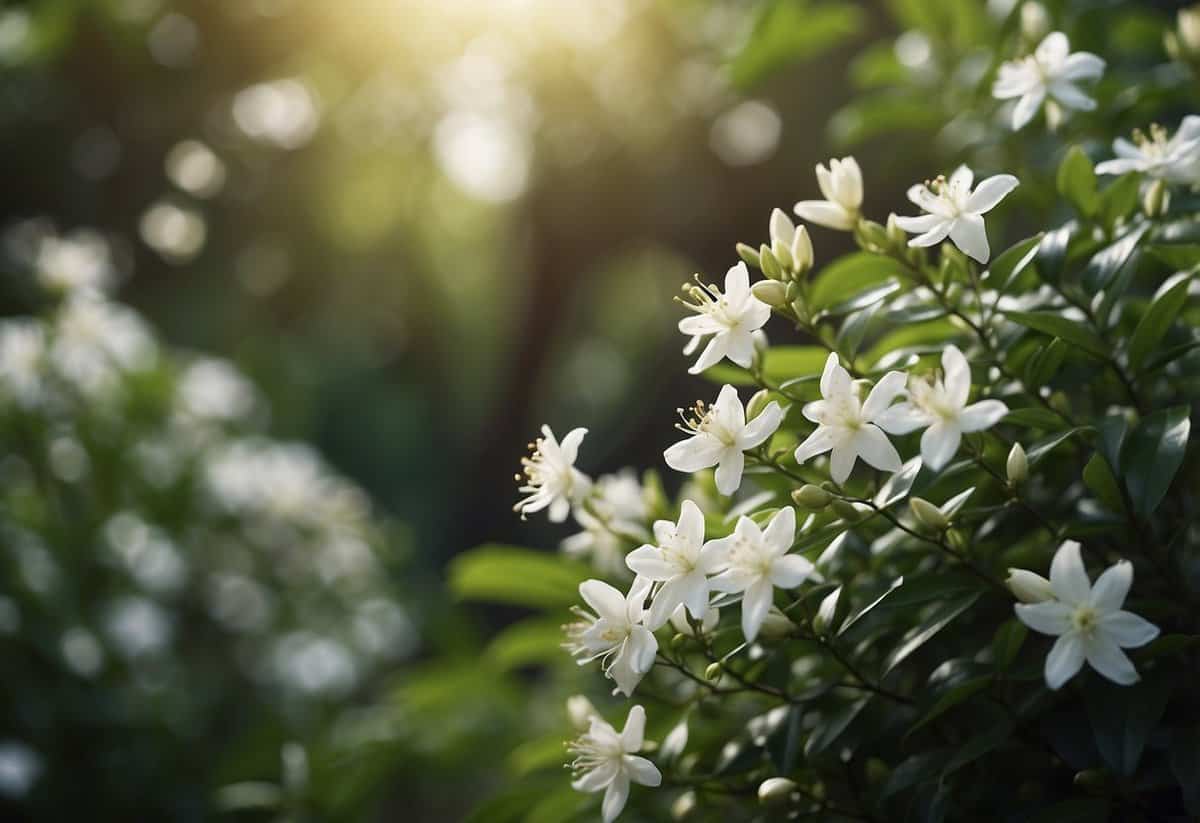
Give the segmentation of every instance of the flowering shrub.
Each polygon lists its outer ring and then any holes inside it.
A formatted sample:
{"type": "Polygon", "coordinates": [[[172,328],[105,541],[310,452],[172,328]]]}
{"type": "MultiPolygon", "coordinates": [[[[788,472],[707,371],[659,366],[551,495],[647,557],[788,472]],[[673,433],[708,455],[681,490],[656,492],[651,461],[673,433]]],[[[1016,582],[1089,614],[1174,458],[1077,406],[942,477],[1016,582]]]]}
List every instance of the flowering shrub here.
{"type": "MultiPolygon", "coordinates": [[[[277,773],[281,743],[311,736],[370,675],[410,654],[416,637],[408,616],[385,583],[387,526],[372,516],[362,491],[330,470],[311,448],[264,438],[267,407],[253,385],[227,362],[167,349],[137,313],[105,296],[116,270],[101,237],[45,235],[26,226],[9,233],[10,245],[36,252],[24,257],[49,295],[44,312],[0,320],[0,558],[6,573],[0,600],[0,638],[8,699],[0,713],[0,806],[20,818],[59,819],[87,801],[106,819],[210,819],[216,786],[237,777],[277,773]],[[234,744],[255,738],[254,751],[234,744]]],[[[275,806],[294,802],[306,772],[304,748],[292,741],[283,747],[288,789],[238,784],[218,797],[223,805],[275,806]]]]}
{"type": "MultiPolygon", "coordinates": [[[[1188,72],[1182,41],[1196,42],[1191,16],[1166,38],[1175,61],[1151,68],[1104,53],[1105,33],[1065,10],[1059,23],[1091,31],[1100,55],[1076,49],[1043,6],[1027,3],[983,24],[979,40],[992,50],[964,117],[986,124],[986,135],[941,169],[918,169],[899,215],[864,210],[871,171],[849,156],[816,166],[817,199],[796,203],[799,218],[852,236],[859,251],[825,262],[806,228],[776,209],[761,241],[742,245],[723,282],[686,285],[681,330],[692,367],[720,389],[682,416],[685,439],[664,449],[664,462],[685,481],[674,496],[649,472],[637,494],[612,495],[617,477],[588,478],[583,428],[558,441],[548,426],[526,460],[518,512],[563,521],[571,510],[584,533],[565,541],[577,558],[592,549],[593,570],[510,548],[487,547],[458,561],[453,582],[463,595],[554,607],[577,583],[579,600],[564,643],[581,667],[623,699],[610,712],[581,697],[571,700],[573,789],[602,795],[601,816],[611,822],[629,802],[643,818],[751,819],[759,802],[776,806],[769,819],[1168,820],[1200,815],[1200,718],[1194,701],[1200,596],[1195,450],[1188,447],[1198,359],[1193,278],[1200,269],[1200,124],[1193,85],[1166,80],[1188,72]],[[1131,141],[1116,124],[1140,83],[1156,90],[1131,141]],[[1031,234],[1014,242],[1012,224],[1028,224],[1031,234]]],[[[563,819],[596,813],[588,799],[559,794],[538,803],[518,793],[480,811],[479,819],[563,819]]]]}

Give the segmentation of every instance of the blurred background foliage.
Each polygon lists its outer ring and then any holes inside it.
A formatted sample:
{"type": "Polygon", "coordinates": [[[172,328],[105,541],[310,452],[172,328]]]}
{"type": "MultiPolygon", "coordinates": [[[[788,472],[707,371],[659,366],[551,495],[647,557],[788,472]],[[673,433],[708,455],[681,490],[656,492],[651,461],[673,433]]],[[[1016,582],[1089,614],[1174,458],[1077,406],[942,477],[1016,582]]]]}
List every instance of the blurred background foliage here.
{"type": "MultiPolygon", "coordinates": [[[[1049,25],[1011,0],[605,0],[39,0],[0,7],[0,166],[5,174],[2,314],[36,316],[45,350],[52,352],[76,303],[46,293],[44,246],[60,236],[102,253],[116,302],[83,307],[135,332],[152,358],[118,362],[116,388],[95,396],[73,381],[36,409],[10,400],[4,415],[4,600],[18,616],[0,642],[7,663],[0,744],[0,796],[18,816],[207,819],[218,805],[248,819],[455,819],[496,787],[560,757],[561,750],[519,748],[535,729],[564,729],[561,698],[579,684],[565,654],[552,675],[535,668],[558,638],[551,622],[518,622],[482,653],[483,643],[522,612],[458,607],[440,582],[454,554],[485,540],[551,546],[562,534],[513,517],[513,468],[538,424],[589,426],[588,469],[658,465],[674,409],[707,390],[685,375],[671,297],[694,270],[716,278],[731,264],[733,243],[764,239],[770,209],[811,195],[813,164],[852,149],[867,173],[867,213],[887,213],[909,183],[967,157],[982,167],[1051,174],[1057,158],[1016,151],[980,106],[998,35],[1049,25]],[[356,501],[352,531],[372,562],[343,592],[315,560],[330,543],[326,482],[356,501]],[[265,628],[223,625],[212,588],[232,573],[281,604],[265,628]],[[224,456],[236,493],[269,500],[301,479],[312,482],[285,513],[222,509],[207,467],[224,456]],[[198,364],[209,364],[199,397],[249,396],[239,415],[199,424],[180,409],[198,364]],[[186,574],[164,590],[138,578],[146,547],[168,545],[186,574]],[[157,441],[189,448],[164,483],[147,482],[135,456],[157,441]],[[126,604],[134,627],[159,626],[158,646],[126,655],[113,608],[126,604]],[[361,608],[388,602],[386,649],[362,648],[361,608]],[[331,687],[299,688],[329,666],[331,648],[357,649],[331,687]],[[298,633],[307,641],[334,636],[315,656],[284,642],[298,633]],[[277,553],[314,562],[290,577],[277,553]],[[65,584],[38,586],[39,562],[65,584]],[[320,522],[299,537],[290,517],[320,522]],[[102,662],[79,668],[83,647],[102,662]]],[[[1118,56],[1137,76],[1109,76],[1117,120],[1131,127],[1192,76],[1164,57],[1161,35],[1179,2],[1047,2],[1078,48],[1118,56]],[[1088,10],[1105,5],[1117,26],[1089,26],[1088,10]]],[[[849,249],[849,238],[815,230],[818,261],[849,249]]],[[[560,800],[541,819],[569,818],[560,800]]],[[[1071,121],[1086,145],[1088,118],[1071,121]]],[[[564,574],[552,566],[511,573],[564,574]]]]}

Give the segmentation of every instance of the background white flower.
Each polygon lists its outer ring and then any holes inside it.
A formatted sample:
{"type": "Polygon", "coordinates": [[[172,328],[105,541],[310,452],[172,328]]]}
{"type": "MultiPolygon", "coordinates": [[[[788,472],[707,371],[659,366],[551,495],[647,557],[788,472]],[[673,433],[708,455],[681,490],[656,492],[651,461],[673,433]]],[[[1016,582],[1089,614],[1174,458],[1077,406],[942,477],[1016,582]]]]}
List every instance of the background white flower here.
{"type": "Polygon", "coordinates": [[[626,556],[627,566],[639,576],[660,584],[652,596],[651,605],[645,618],[646,627],[653,632],[665,624],[675,610],[682,604],[698,621],[704,618],[709,602],[709,575],[715,573],[723,558],[721,549],[713,543],[704,544],[705,523],[703,513],[692,500],[683,500],[678,524],[663,519],[655,522],[653,529],[657,545],[643,545],[626,556]]]}
{"type": "Polygon", "coordinates": [[[972,193],[974,174],[966,165],[959,167],[948,180],[940,178],[927,185],[913,185],[906,194],[911,201],[929,214],[915,217],[896,217],[896,223],[903,231],[920,235],[909,241],[909,246],[924,247],[936,245],[948,236],[959,249],[979,262],[986,263],[991,255],[983,215],[994,207],[1019,184],[1017,178],[1006,173],[984,179],[972,193]]]}
{"type": "MultiPolygon", "coordinates": [[[[678,632],[686,636],[694,636],[695,632],[687,617],[686,608],[680,604],[672,614],[669,620],[673,628],[678,632]]],[[[705,634],[711,632],[719,623],[719,609],[710,606],[705,612],[700,624],[700,631],[705,634]]]]}
{"type": "Polygon", "coordinates": [[[1107,569],[1092,586],[1081,558],[1079,543],[1067,540],[1058,550],[1052,562],[1049,582],[1055,599],[1034,603],[1019,603],[1014,606],[1018,618],[1034,631],[1058,637],[1046,660],[1044,675],[1049,688],[1058,689],[1080,670],[1085,660],[1101,675],[1121,685],[1130,685],[1141,678],[1122,649],[1144,646],[1159,635],[1158,628],[1139,616],[1121,609],[1134,577],[1129,561],[1122,561],[1107,569]]]}
{"type": "Polygon", "coordinates": [[[863,183],[861,171],[854,157],[848,156],[841,159],[830,159],[828,169],[822,164],[816,165],[816,175],[820,190],[825,199],[800,201],[794,206],[794,211],[801,219],[833,229],[852,230],[859,219],[863,196],[863,183]]]}
{"type": "Polygon", "coordinates": [[[921,440],[921,453],[924,464],[935,471],[944,467],[957,451],[963,434],[988,429],[1008,413],[1007,405],[998,400],[990,399],[967,405],[971,384],[971,372],[966,358],[956,346],[950,344],[944,351],[942,357],[942,376],[932,380],[912,379],[909,385],[909,400],[888,408],[877,420],[878,425],[888,434],[903,435],[927,426],[921,440]]]}
{"type": "Polygon", "coordinates": [[[901,372],[888,372],[872,389],[865,403],[860,402],[857,386],[847,371],[839,364],[837,354],[831,353],[827,359],[820,382],[821,400],[810,402],[804,406],[802,415],[819,426],[795,451],[795,460],[801,464],[815,456],[831,450],[831,478],[838,483],[844,483],[849,476],[856,460],[860,458],[879,470],[893,472],[899,470],[902,464],[898,453],[875,421],[904,389],[906,375],[901,372]]]}
{"type": "Polygon", "coordinates": [[[705,409],[702,403],[696,403],[694,419],[686,419],[679,429],[693,436],[668,448],[664,453],[665,462],[674,470],[691,473],[716,465],[715,481],[717,488],[724,495],[732,495],[740,486],[744,465],[744,452],[757,447],[766,441],[778,428],[785,414],[777,402],[770,401],[761,413],[748,422],[745,418],[745,410],[733,386],[725,385],[721,389],[715,402],[710,408],[705,409]]]}
{"type": "Polygon", "coordinates": [[[651,585],[650,581],[637,578],[625,596],[610,585],[599,580],[586,580],[579,587],[580,595],[596,614],[590,614],[577,607],[573,611],[581,619],[566,626],[567,640],[565,647],[577,660],[580,665],[599,659],[605,674],[616,682],[618,691],[630,696],[644,675],[652,668],[658,647],[656,638],[642,623],[645,600],[651,585]]]}
{"type": "Polygon", "coordinates": [[[531,454],[521,460],[525,482],[518,490],[528,496],[513,507],[523,516],[548,508],[549,519],[554,522],[563,522],[569,513],[572,503],[585,495],[590,485],[590,479],[574,467],[579,446],[588,430],[584,428],[577,428],[569,432],[559,444],[548,425],[542,425],[542,436],[530,445],[531,454]]]}
{"type": "Polygon", "coordinates": [[[651,787],[661,785],[661,774],[651,761],[635,754],[641,750],[644,741],[645,711],[641,705],[635,705],[630,710],[624,728],[620,734],[609,724],[598,716],[591,717],[589,730],[567,746],[575,758],[570,765],[574,776],[572,787],[582,792],[606,791],[602,803],[602,816],[605,823],[610,823],[620,814],[627,800],[631,782],[651,787]]]}
{"type": "Polygon", "coordinates": [[[790,506],[777,511],[763,530],[749,517],[740,517],[732,535],[709,543],[721,551],[725,558],[723,571],[710,581],[714,590],[732,593],[742,592],[742,630],[747,641],[753,641],[757,636],[771,606],[775,587],[789,589],[800,585],[813,571],[813,564],[798,554],[787,554],[795,539],[795,511],[790,506]]]}
{"type": "Polygon", "coordinates": [[[1200,116],[1191,115],[1184,118],[1176,134],[1168,139],[1166,129],[1157,125],[1151,125],[1149,135],[1139,131],[1134,133],[1133,142],[1120,137],[1114,141],[1113,148],[1117,158],[1097,164],[1095,171],[1099,174],[1118,175],[1134,171],[1171,183],[1193,184],[1200,183],[1200,116]]]}
{"type": "Polygon", "coordinates": [[[742,367],[750,367],[755,352],[753,333],[763,327],[771,316],[770,307],[752,295],[750,290],[748,270],[744,263],[738,263],[727,271],[724,294],[714,285],[692,287],[689,292],[694,302],[684,302],[685,306],[698,314],[679,320],[678,328],[684,334],[693,337],[684,351],[685,356],[693,353],[704,337],[712,337],[695,364],[688,371],[697,375],[725,358],[742,367]]]}
{"type": "Polygon", "coordinates": [[[1075,85],[1076,81],[1099,78],[1103,73],[1106,63],[1096,55],[1086,52],[1070,53],[1069,41],[1065,34],[1056,31],[1047,35],[1032,55],[1002,64],[993,89],[993,96],[999,99],[1019,98],[1012,112],[1012,129],[1019,130],[1031,121],[1046,99],[1050,98],[1066,108],[1089,111],[1095,109],[1097,103],[1075,85]]]}
{"type": "Polygon", "coordinates": [[[812,244],[806,228],[802,225],[797,227],[782,210],[775,208],[772,213],[769,226],[772,254],[787,270],[805,274],[812,267],[814,255],[812,244]]]}

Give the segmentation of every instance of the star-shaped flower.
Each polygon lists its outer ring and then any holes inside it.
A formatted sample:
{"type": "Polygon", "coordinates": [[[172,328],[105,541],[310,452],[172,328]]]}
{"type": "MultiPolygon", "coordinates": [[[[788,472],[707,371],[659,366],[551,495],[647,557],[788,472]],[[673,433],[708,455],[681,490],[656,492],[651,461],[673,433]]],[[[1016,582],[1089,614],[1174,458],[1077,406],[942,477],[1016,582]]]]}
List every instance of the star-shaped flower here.
{"type": "Polygon", "coordinates": [[[752,364],[754,353],[753,333],[763,327],[771,316],[770,307],[752,295],[750,288],[748,269],[744,263],[739,263],[727,271],[724,294],[714,285],[695,285],[688,291],[694,302],[683,301],[685,306],[697,314],[679,321],[678,330],[692,338],[684,352],[685,356],[693,353],[705,336],[711,338],[695,364],[689,369],[690,373],[699,374],[726,357],[734,363],[745,368],[752,364]]]}
{"type": "Polygon", "coordinates": [[[567,635],[565,647],[581,665],[600,659],[605,675],[617,683],[616,691],[630,696],[642,678],[652,668],[658,647],[656,638],[642,623],[645,600],[651,585],[650,581],[637,578],[634,582],[628,595],[623,595],[612,586],[599,580],[587,580],[579,585],[580,595],[596,614],[591,614],[577,607],[573,611],[581,619],[564,627],[567,635]]]}
{"type": "Polygon", "coordinates": [[[1200,116],[1191,115],[1184,118],[1176,134],[1169,138],[1165,129],[1157,125],[1151,125],[1149,135],[1139,131],[1135,132],[1133,142],[1120,137],[1112,144],[1118,159],[1101,162],[1095,169],[1098,174],[1117,175],[1135,171],[1168,183],[1191,184],[1200,183],[1200,116]]]}
{"type": "Polygon", "coordinates": [[[1096,55],[1086,52],[1071,53],[1068,38],[1061,32],[1051,32],[1042,41],[1032,55],[1002,64],[992,94],[998,99],[1020,98],[1012,111],[1012,129],[1019,130],[1031,121],[1046,99],[1050,98],[1065,108],[1089,111],[1095,109],[1097,103],[1075,85],[1076,81],[1100,78],[1106,63],[1096,55]]]}
{"type": "Polygon", "coordinates": [[[859,219],[863,198],[863,182],[860,168],[854,157],[848,156],[841,159],[830,159],[828,168],[821,164],[816,165],[817,181],[824,200],[810,200],[798,202],[793,210],[801,219],[830,228],[847,231],[853,229],[859,219]]]}
{"type": "Polygon", "coordinates": [[[723,495],[732,495],[740,486],[744,465],[744,452],[757,447],[766,441],[778,428],[784,417],[784,412],[776,401],[769,402],[760,414],[747,422],[745,418],[745,410],[733,386],[724,385],[712,407],[706,409],[702,403],[696,403],[693,418],[685,418],[679,429],[692,435],[687,439],[673,445],[664,452],[665,462],[674,470],[691,473],[716,465],[715,479],[717,488],[723,495]]]}
{"type": "MultiPolygon", "coordinates": [[[[523,516],[548,508],[550,521],[563,522],[570,512],[572,503],[583,497],[590,487],[590,479],[574,467],[579,446],[587,432],[586,428],[576,428],[558,442],[549,426],[543,425],[541,438],[530,444],[530,456],[521,459],[525,483],[518,490],[528,496],[513,507],[523,516]]],[[[517,475],[517,481],[521,481],[523,475],[517,475]]]]}
{"type": "Polygon", "coordinates": [[[1049,582],[1054,599],[1033,603],[1019,603],[1014,606],[1017,617],[1031,629],[1057,638],[1046,660],[1044,673],[1048,688],[1058,689],[1079,671],[1085,661],[1101,675],[1121,685],[1129,685],[1141,679],[1135,668],[1122,649],[1142,647],[1159,635],[1159,629],[1143,618],[1121,608],[1131,587],[1133,576],[1132,564],[1122,561],[1108,568],[1092,585],[1081,558],[1079,543],[1067,540],[1057,551],[1051,565],[1049,582]]]}
{"type": "Polygon", "coordinates": [[[900,469],[902,464],[898,453],[875,421],[904,390],[906,374],[897,371],[889,372],[873,387],[864,404],[859,398],[859,388],[839,362],[836,353],[830,353],[819,384],[823,399],[806,404],[802,410],[805,417],[819,426],[796,450],[795,458],[799,464],[827,451],[831,451],[831,477],[838,484],[844,483],[849,476],[856,460],[860,458],[872,466],[883,471],[894,472],[900,469]]]}
{"type": "Polygon", "coordinates": [[[641,750],[644,741],[645,711],[641,705],[635,705],[630,709],[624,729],[618,734],[611,725],[598,716],[591,716],[589,730],[567,746],[575,758],[570,765],[574,776],[572,787],[581,792],[605,792],[602,804],[603,823],[612,823],[624,808],[632,782],[651,787],[660,786],[662,775],[650,760],[635,754],[641,750]]]}
{"type": "Polygon", "coordinates": [[[683,604],[696,620],[703,620],[708,609],[709,597],[709,575],[714,574],[722,559],[721,549],[713,543],[704,544],[705,523],[703,513],[693,501],[684,499],[678,523],[660,519],[653,526],[656,545],[643,545],[626,556],[627,566],[639,576],[659,584],[651,599],[651,606],[645,618],[645,626],[653,632],[665,624],[677,607],[683,604]]]}
{"type": "Polygon", "coordinates": [[[981,263],[986,263],[991,255],[983,215],[994,207],[1019,184],[1017,178],[1008,174],[995,175],[984,180],[972,192],[973,172],[965,166],[960,166],[948,180],[940,178],[926,185],[913,185],[906,195],[916,205],[925,210],[929,214],[915,217],[896,217],[896,223],[903,231],[920,235],[909,241],[909,246],[920,247],[934,246],[949,236],[952,242],[966,254],[981,263]]]}
{"type": "Polygon", "coordinates": [[[926,428],[921,440],[921,452],[923,463],[935,472],[944,467],[957,451],[963,434],[985,430],[1000,420],[1009,410],[1000,400],[989,399],[967,405],[971,384],[971,373],[966,358],[956,346],[950,344],[944,351],[942,357],[942,376],[933,380],[915,379],[909,383],[909,400],[888,408],[877,420],[879,427],[891,435],[903,435],[921,428],[926,428]]]}

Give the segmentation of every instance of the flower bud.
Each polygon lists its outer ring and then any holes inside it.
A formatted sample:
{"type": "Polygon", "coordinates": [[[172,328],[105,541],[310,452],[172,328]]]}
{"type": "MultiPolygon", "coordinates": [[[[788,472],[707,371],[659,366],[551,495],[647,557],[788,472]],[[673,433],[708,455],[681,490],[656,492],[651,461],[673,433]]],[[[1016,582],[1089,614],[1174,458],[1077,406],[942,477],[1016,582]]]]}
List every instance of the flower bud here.
{"type": "Polygon", "coordinates": [[[886,250],[890,244],[885,227],[873,221],[861,219],[854,230],[860,245],[865,248],[876,251],[886,250]]]}
{"type": "Polygon", "coordinates": [[[756,357],[761,357],[769,349],[769,340],[764,330],[760,329],[753,332],[751,335],[752,342],[755,350],[756,357]]]}
{"type": "Polygon", "coordinates": [[[797,228],[792,242],[791,253],[793,260],[793,270],[798,276],[806,273],[812,268],[814,261],[814,252],[810,237],[805,226],[801,225],[797,228]]]}
{"type": "Polygon", "coordinates": [[[1165,180],[1156,179],[1147,187],[1142,199],[1143,212],[1150,218],[1162,216],[1168,210],[1170,199],[1170,193],[1165,180]]]}
{"type": "Polygon", "coordinates": [[[1031,41],[1041,40],[1050,30],[1050,18],[1046,8],[1039,2],[1026,2],[1021,6],[1020,17],[1021,31],[1024,37],[1031,41]]]}
{"type": "Polygon", "coordinates": [[[764,280],[755,283],[751,288],[752,295],[762,302],[776,309],[781,308],[787,304],[787,286],[779,280],[764,280]]]}
{"type": "Polygon", "coordinates": [[[792,492],[791,497],[796,504],[806,509],[816,511],[821,510],[829,506],[833,499],[832,495],[825,490],[812,484],[807,484],[792,492]]]}
{"type": "Polygon", "coordinates": [[[1006,468],[1007,478],[1010,484],[1016,486],[1025,482],[1028,477],[1028,462],[1026,454],[1020,443],[1016,441],[1010,451],[1007,459],[1006,468]]]}
{"type": "Polygon", "coordinates": [[[1179,10],[1177,14],[1177,41],[1182,52],[1186,55],[1193,56],[1200,55],[1200,5],[1193,6],[1179,10]]]}
{"type": "Polygon", "coordinates": [[[825,634],[834,621],[842,590],[840,586],[827,595],[822,601],[812,621],[812,628],[819,634],[825,634]]]}
{"type": "Polygon", "coordinates": [[[909,502],[910,510],[919,523],[935,531],[944,531],[949,527],[950,522],[937,506],[920,497],[912,497],[909,502]]]}
{"type": "Polygon", "coordinates": [[[754,394],[747,403],[745,414],[747,421],[752,420],[764,411],[769,403],[771,402],[770,391],[766,389],[762,389],[754,394]]]}
{"type": "Polygon", "coordinates": [[[738,255],[746,264],[757,269],[761,269],[761,263],[759,253],[750,246],[742,243],[737,243],[735,248],[738,255]]]}
{"type": "Polygon", "coordinates": [[[862,516],[861,512],[851,503],[841,498],[835,498],[831,501],[830,506],[837,516],[849,523],[854,523],[859,521],[862,516]]]}
{"type": "Polygon", "coordinates": [[[695,809],[697,805],[697,801],[695,792],[689,790],[680,795],[671,806],[671,815],[673,820],[682,820],[688,817],[695,809]]]}
{"type": "Polygon", "coordinates": [[[684,646],[688,641],[688,635],[681,632],[678,632],[671,637],[670,646],[673,650],[678,650],[684,646]]]}
{"type": "Polygon", "coordinates": [[[759,786],[757,794],[760,802],[765,805],[772,805],[786,802],[796,787],[795,782],[786,778],[777,777],[767,779],[759,786]]]}
{"type": "Polygon", "coordinates": [[[1056,599],[1049,580],[1037,574],[1027,570],[1010,568],[1008,577],[1005,582],[1007,586],[1017,599],[1025,603],[1036,603],[1056,599]]]}
{"type": "Polygon", "coordinates": [[[764,275],[772,279],[777,280],[782,279],[784,273],[781,265],[768,245],[762,244],[759,251],[760,267],[764,275]]]}
{"type": "Polygon", "coordinates": [[[586,731],[589,727],[592,718],[600,716],[588,698],[582,695],[574,695],[567,698],[566,707],[569,720],[572,727],[581,731],[586,731]]]}
{"type": "Polygon", "coordinates": [[[790,636],[796,627],[794,623],[780,610],[776,606],[771,606],[763,620],[760,630],[760,636],[770,639],[776,639],[790,636]]]}
{"type": "Polygon", "coordinates": [[[722,673],[722,667],[720,662],[713,662],[705,669],[704,676],[706,680],[715,681],[721,677],[722,673]]]}
{"type": "Polygon", "coordinates": [[[890,213],[887,221],[886,230],[887,237],[891,245],[901,248],[906,247],[908,235],[898,224],[898,216],[894,213],[890,213]]]}

